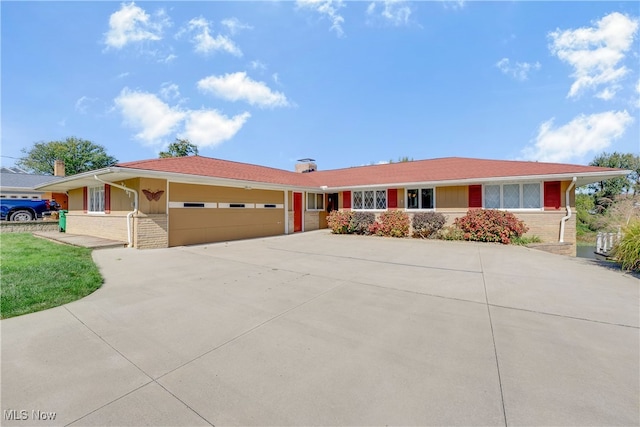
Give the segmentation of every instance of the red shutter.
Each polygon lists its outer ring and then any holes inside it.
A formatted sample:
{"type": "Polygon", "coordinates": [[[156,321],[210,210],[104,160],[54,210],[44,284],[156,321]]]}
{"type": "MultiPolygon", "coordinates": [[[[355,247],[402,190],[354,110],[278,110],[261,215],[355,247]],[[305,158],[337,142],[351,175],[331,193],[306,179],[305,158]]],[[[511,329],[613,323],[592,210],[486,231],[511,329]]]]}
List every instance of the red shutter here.
{"type": "Polygon", "coordinates": [[[83,209],[84,213],[87,213],[88,211],[88,189],[87,187],[83,187],[83,209]]]}
{"type": "Polygon", "coordinates": [[[469,185],[468,208],[482,208],[482,185],[469,185]]]}
{"type": "Polygon", "coordinates": [[[561,203],[561,181],[552,181],[550,182],[544,182],[544,209],[560,209],[561,203]]]}
{"type": "Polygon", "coordinates": [[[105,184],[104,188],[104,192],[105,202],[104,200],[105,206],[104,204],[105,213],[110,213],[111,209],[110,210],[111,198],[111,191],[110,193],[111,186],[107,184],[105,184]]]}
{"type": "Polygon", "coordinates": [[[397,198],[398,189],[388,189],[388,199],[387,203],[389,209],[394,209],[398,207],[397,198]]]}
{"type": "Polygon", "coordinates": [[[344,191],[343,194],[343,208],[346,209],[351,209],[351,191],[344,191]]]}

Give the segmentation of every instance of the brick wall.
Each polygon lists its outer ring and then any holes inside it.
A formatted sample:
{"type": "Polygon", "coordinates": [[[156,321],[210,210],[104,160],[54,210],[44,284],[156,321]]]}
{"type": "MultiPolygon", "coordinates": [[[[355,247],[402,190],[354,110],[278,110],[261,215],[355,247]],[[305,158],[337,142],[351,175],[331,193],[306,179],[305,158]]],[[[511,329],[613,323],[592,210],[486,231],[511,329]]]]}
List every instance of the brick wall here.
{"type": "MultiPolygon", "coordinates": [[[[556,211],[514,212],[516,217],[525,222],[529,230],[525,235],[528,236],[539,236],[544,243],[555,243],[559,241],[560,225],[561,218],[567,215],[565,209],[556,211]]],[[[565,226],[564,241],[570,243],[575,244],[576,240],[576,221],[575,208],[572,208],[572,217],[566,222],[565,226]]],[[[455,218],[464,216],[468,211],[453,211],[443,212],[447,219],[446,225],[450,225],[454,222],[455,218]]]]}
{"type": "Polygon", "coordinates": [[[128,241],[127,230],[127,222],[126,213],[115,213],[100,215],[92,215],[81,213],[70,212],[66,214],[67,220],[66,232],[70,234],[74,234],[94,236],[109,239],[126,242],[128,241]]]}
{"type": "Polygon", "coordinates": [[[165,214],[139,214],[135,218],[134,222],[135,226],[134,241],[134,247],[139,249],[158,248],[164,248],[168,247],[168,216],[165,214]]]}
{"type": "Polygon", "coordinates": [[[0,224],[0,233],[30,233],[38,231],[58,231],[58,221],[19,221],[15,222],[3,221],[0,224]]]}
{"type": "Polygon", "coordinates": [[[319,212],[315,211],[304,211],[304,231],[308,231],[317,230],[320,228],[320,223],[319,212]]]}

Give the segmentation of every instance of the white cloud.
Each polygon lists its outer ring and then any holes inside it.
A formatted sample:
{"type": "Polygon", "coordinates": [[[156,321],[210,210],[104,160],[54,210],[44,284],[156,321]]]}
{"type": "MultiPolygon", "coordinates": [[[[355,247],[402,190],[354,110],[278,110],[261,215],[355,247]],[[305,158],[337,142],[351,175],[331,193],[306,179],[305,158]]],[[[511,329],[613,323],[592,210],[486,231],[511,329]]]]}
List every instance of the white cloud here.
{"type": "Polygon", "coordinates": [[[326,16],[332,23],[330,30],[335,31],[338,36],[342,36],[344,33],[342,26],[344,23],[344,19],[338,12],[340,8],[344,7],[343,0],[296,0],[296,4],[298,8],[310,9],[318,13],[323,16],[326,16]]]}
{"type": "MultiPolygon", "coordinates": [[[[232,138],[242,127],[251,116],[248,111],[230,118],[215,110],[200,109],[200,110],[181,109],[177,106],[171,106],[154,94],[124,88],[114,102],[116,107],[121,113],[126,124],[138,132],[135,137],[147,145],[163,146],[167,140],[175,136],[186,138],[200,147],[214,146],[232,138]]],[[[170,83],[164,83],[160,91],[160,95],[169,98],[177,98],[179,94],[177,85],[170,83]]]]}
{"type": "Polygon", "coordinates": [[[177,55],[173,54],[168,54],[167,56],[159,60],[159,62],[164,63],[170,63],[177,59],[177,55]]]}
{"type": "Polygon", "coordinates": [[[266,65],[262,62],[258,60],[255,60],[250,63],[252,69],[256,70],[260,70],[263,71],[267,69],[266,65]]]}
{"type": "Polygon", "coordinates": [[[168,82],[164,82],[161,86],[160,92],[160,96],[166,100],[176,99],[180,97],[179,86],[174,83],[168,82]]]}
{"type": "Polygon", "coordinates": [[[533,70],[538,70],[541,68],[541,64],[538,62],[533,63],[523,62],[516,62],[515,64],[511,64],[510,60],[507,58],[503,58],[495,64],[504,74],[512,77],[517,80],[523,81],[528,79],[529,73],[533,70]]]}
{"type": "Polygon", "coordinates": [[[215,110],[196,110],[189,112],[186,119],[185,130],[180,136],[201,147],[214,146],[232,138],[242,127],[247,120],[251,115],[247,112],[229,118],[215,110]]]}
{"type": "Polygon", "coordinates": [[[222,76],[209,76],[199,81],[197,85],[200,90],[211,93],[226,100],[233,101],[243,100],[252,105],[257,105],[261,107],[275,107],[288,106],[289,102],[283,93],[273,91],[263,82],[253,80],[246,75],[246,72],[235,72],[237,73],[226,74],[222,76]]]}
{"type": "Polygon", "coordinates": [[[129,90],[125,87],[114,101],[116,106],[120,109],[126,124],[135,129],[139,130],[136,137],[148,144],[157,144],[162,142],[162,139],[174,131],[185,117],[186,113],[175,108],[169,106],[155,95],[150,93],[129,90]]]}
{"type": "MultiPolygon", "coordinates": [[[[589,89],[595,90],[601,87],[610,88],[622,79],[629,71],[624,65],[618,65],[625,57],[625,53],[630,49],[638,29],[638,21],[615,11],[594,23],[592,27],[586,27],[561,31],[560,28],[548,34],[551,41],[549,48],[554,55],[574,68],[573,76],[574,80],[567,97],[574,97],[589,89]]],[[[615,94],[615,90],[611,89],[611,93],[615,94]]]]}
{"type": "Polygon", "coordinates": [[[109,30],[105,34],[105,43],[108,48],[121,49],[127,44],[148,41],[157,41],[162,39],[162,33],[164,28],[171,25],[171,22],[162,9],[152,17],[141,8],[132,2],[128,4],[122,3],[120,9],[112,14],[109,19],[109,30]]]}
{"type": "Polygon", "coordinates": [[[130,72],[122,72],[124,73],[120,73],[117,77],[118,78],[124,78],[129,76],[130,74],[130,72]]]}
{"type": "Polygon", "coordinates": [[[75,110],[81,114],[85,114],[87,113],[90,106],[98,100],[98,98],[93,98],[85,96],[83,96],[77,100],[75,104],[75,110]]]}
{"type": "Polygon", "coordinates": [[[566,162],[570,160],[580,160],[589,154],[600,153],[609,147],[613,141],[622,136],[633,119],[627,111],[610,111],[589,115],[580,115],[567,124],[554,128],[554,118],[541,124],[536,138],[532,145],[521,151],[526,159],[550,162],[566,162]]]}
{"type": "Polygon", "coordinates": [[[467,1],[463,0],[440,0],[443,2],[443,6],[448,9],[459,10],[464,8],[467,1]]]}
{"type": "Polygon", "coordinates": [[[280,85],[281,84],[279,79],[279,75],[278,73],[274,73],[273,72],[272,77],[275,83],[280,85]]]}
{"type": "Polygon", "coordinates": [[[219,34],[214,38],[211,34],[210,23],[202,17],[198,17],[190,20],[186,28],[184,28],[176,35],[179,36],[185,33],[193,34],[191,41],[194,44],[196,53],[207,54],[217,51],[223,51],[239,57],[243,55],[239,47],[227,36],[219,34]]]}
{"type": "MultiPolygon", "coordinates": [[[[384,22],[391,25],[398,26],[406,25],[409,23],[409,19],[412,12],[411,8],[405,0],[385,0],[381,2],[374,2],[370,3],[367,9],[367,14],[369,18],[380,19],[384,22]],[[376,13],[377,5],[381,5],[381,12],[378,14],[376,13]]],[[[370,20],[369,22],[374,22],[370,20]]]]}
{"type": "Polygon", "coordinates": [[[233,17],[231,18],[225,19],[221,21],[221,24],[227,28],[230,34],[233,35],[242,30],[252,30],[253,26],[240,22],[237,18],[233,17]]]}

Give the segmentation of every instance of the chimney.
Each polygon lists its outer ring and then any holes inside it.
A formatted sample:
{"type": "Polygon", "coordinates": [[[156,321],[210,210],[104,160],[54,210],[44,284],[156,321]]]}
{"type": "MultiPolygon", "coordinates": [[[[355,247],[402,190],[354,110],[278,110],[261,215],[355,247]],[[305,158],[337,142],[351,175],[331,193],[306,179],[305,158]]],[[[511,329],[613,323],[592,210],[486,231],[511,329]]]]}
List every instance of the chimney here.
{"type": "Polygon", "coordinates": [[[298,162],[295,166],[295,172],[300,173],[308,173],[313,172],[317,170],[317,164],[316,164],[314,159],[308,158],[303,158],[305,159],[300,159],[296,161],[298,162]]]}
{"type": "Polygon", "coordinates": [[[54,165],[54,176],[64,177],[66,175],[65,168],[65,164],[63,160],[55,160],[54,165]]]}

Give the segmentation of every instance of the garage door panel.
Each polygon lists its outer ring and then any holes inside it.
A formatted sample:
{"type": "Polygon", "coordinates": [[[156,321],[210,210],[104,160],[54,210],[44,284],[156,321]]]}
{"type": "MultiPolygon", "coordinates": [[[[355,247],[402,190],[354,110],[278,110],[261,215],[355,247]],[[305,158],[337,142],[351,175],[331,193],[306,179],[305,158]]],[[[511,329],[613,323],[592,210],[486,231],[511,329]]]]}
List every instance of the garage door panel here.
{"type": "Polygon", "coordinates": [[[225,241],[284,234],[284,209],[249,209],[245,210],[231,209],[180,208],[170,209],[169,222],[169,246],[174,246],[225,241]]]}

